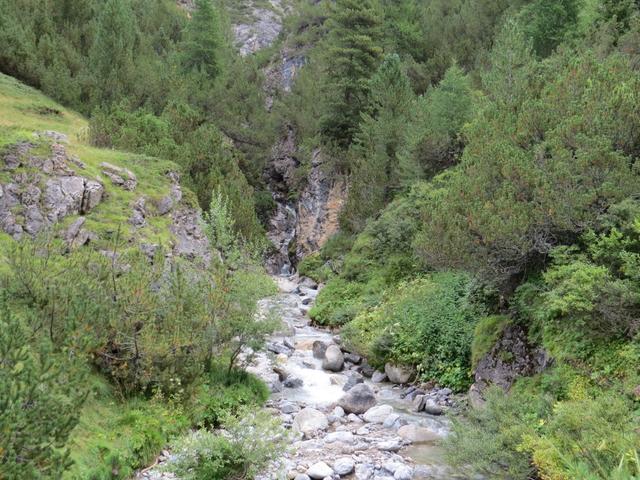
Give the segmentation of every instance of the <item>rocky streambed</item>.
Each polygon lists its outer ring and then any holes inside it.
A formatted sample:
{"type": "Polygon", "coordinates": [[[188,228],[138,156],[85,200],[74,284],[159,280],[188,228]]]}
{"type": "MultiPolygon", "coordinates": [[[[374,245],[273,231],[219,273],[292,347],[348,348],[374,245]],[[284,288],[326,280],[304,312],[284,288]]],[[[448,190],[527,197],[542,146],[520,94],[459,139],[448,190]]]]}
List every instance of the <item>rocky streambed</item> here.
{"type": "MultiPolygon", "coordinates": [[[[367,364],[366,360],[344,348],[340,337],[312,325],[307,314],[318,293],[318,286],[308,279],[300,279],[296,276],[276,277],[281,293],[259,301],[259,315],[265,317],[275,315],[282,319],[283,328],[269,339],[266,350],[253,355],[247,370],[263,379],[273,393],[265,408],[280,417],[292,440],[290,447],[281,457],[273,460],[270,468],[256,480],[338,480],[343,479],[364,480],[463,479],[447,465],[438,441],[448,434],[450,425],[445,413],[457,406],[458,398],[449,390],[407,384],[407,374],[401,369],[389,367],[386,372],[376,371],[367,364]]],[[[170,452],[164,452],[156,467],[140,473],[137,478],[159,480],[176,479],[162,467],[174,457],[170,452]]]]}
{"type": "MultiPolygon", "coordinates": [[[[307,312],[319,291],[314,282],[292,277],[276,277],[281,294],[261,301],[259,306],[262,316],[276,314],[282,318],[285,327],[271,338],[266,352],[257,355],[248,370],[265,380],[273,392],[267,407],[280,416],[285,426],[290,429],[294,440],[288,452],[273,462],[272,469],[259,479],[287,478],[298,480],[317,479],[396,480],[461,478],[447,466],[437,442],[449,433],[449,422],[444,413],[455,406],[457,400],[449,389],[429,389],[418,386],[390,382],[386,373],[374,371],[364,359],[344,348],[339,336],[311,325],[307,312]]],[[[390,367],[386,371],[395,382],[408,381],[404,371],[390,367]]]]}

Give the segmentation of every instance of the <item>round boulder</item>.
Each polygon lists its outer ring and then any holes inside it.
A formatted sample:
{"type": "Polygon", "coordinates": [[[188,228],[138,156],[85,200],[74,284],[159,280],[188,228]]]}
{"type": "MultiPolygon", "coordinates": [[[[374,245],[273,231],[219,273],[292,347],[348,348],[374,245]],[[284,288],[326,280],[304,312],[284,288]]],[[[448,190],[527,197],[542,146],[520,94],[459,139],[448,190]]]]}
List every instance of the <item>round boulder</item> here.
{"type": "Polygon", "coordinates": [[[332,477],[334,473],[333,469],[324,462],[318,462],[309,468],[306,473],[311,479],[317,480],[321,480],[327,477],[332,477]]]}
{"type": "Polygon", "coordinates": [[[328,346],[325,342],[318,340],[317,340],[313,342],[312,346],[312,350],[314,358],[321,359],[323,359],[328,346]]]}
{"type": "Polygon", "coordinates": [[[293,428],[308,437],[312,435],[313,433],[327,429],[329,423],[326,415],[319,411],[313,408],[307,407],[298,412],[294,418],[293,423],[293,428]]]}
{"type": "Polygon", "coordinates": [[[389,415],[393,413],[393,407],[386,405],[378,405],[380,406],[375,406],[366,411],[363,417],[365,421],[369,423],[382,424],[389,415]]]}
{"type": "Polygon", "coordinates": [[[331,345],[325,350],[324,358],[322,364],[322,368],[326,370],[337,372],[343,369],[344,361],[344,357],[342,352],[337,345],[331,345]]]}
{"type": "Polygon", "coordinates": [[[339,404],[347,413],[360,414],[364,413],[371,408],[375,406],[376,402],[376,396],[368,385],[363,383],[354,386],[340,399],[339,404]]]}
{"type": "Polygon", "coordinates": [[[385,373],[391,383],[398,384],[405,384],[410,380],[414,373],[412,369],[408,367],[400,365],[394,365],[388,362],[385,366],[385,373]]]}

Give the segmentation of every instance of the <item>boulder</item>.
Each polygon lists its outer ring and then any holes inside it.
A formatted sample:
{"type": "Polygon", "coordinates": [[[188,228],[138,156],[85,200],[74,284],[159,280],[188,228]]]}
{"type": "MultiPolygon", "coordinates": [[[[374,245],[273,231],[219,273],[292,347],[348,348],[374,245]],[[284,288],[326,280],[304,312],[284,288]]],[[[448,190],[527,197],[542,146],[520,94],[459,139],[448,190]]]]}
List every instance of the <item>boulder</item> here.
{"type": "Polygon", "coordinates": [[[355,469],[355,474],[356,480],[369,480],[373,478],[374,474],[374,466],[370,464],[358,464],[355,469]]]}
{"type": "Polygon", "coordinates": [[[338,442],[348,444],[353,444],[355,440],[354,436],[351,432],[347,431],[338,431],[327,434],[324,438],[325,443],[334,443],[338,442]]]}
{"type": "Polygon", "coordinates": [[[415,443],[423,443],[436,441],[440,438],[437,434],[427,428],[414,424],[410,424],[400,427],[398,430],[398,435],[405,440],[415,443]]]}
{"type": "Polygon", "coordinates": [[[339,402],[339,406],[343,408],[345,412],[349,413],[360,414],[365,412],[376,405],[376,397],[370,387],[363,383],[355,386],[342,397],[339,402]]]}
{"type": "Polygon", "coordinates": [[[364,420],[369,423],[383,424],[385,420],[389,415],[393,413],[393,407],[386,405],[381,405],[370,408],[364,415],[364,420]]]}
{"type": "Polygon", "coordinates": [[[325,342],[318,340],[317,340],[313,342],[312,349],[313,354],[314,358],[321,359],[323,359],[328,346],[325,342]]]}
{"type": "Polygon", "coordinates": [[[342,352],[337,345],[330,345],[326,350],[322,364],[322,368],[326,370],[337,372],[343,369],[344,361],[344,357],[342,352]]]}
{"type": "Polygon", "coordinates": [[[329,424],[328,421],[327,416],[321,412],[311,407],[307,407],[298,412],[294,418],[293,425],[293,429],[303,433],[307,438],[319,431],[327,430],[329,424]]]}
{"type": "Polygon", "coordinates": [[[290,375],[284,380],[283,384],[285,388],[299,388],[303,386],[303,380],[294,376],[290,375]]]}
{"type": "Polygon", "coordinates": [[[360,374],[356,372],[349,372],[347,375],[347,379],[345,385],[344,383],[343,389],[344,391],[348,391],[356,385],[364,382],[364,377],[360,374]]]}
{"type": "Polygon", "coordinates": [[[394,479],[397,480],[412,480],[413,478],[413,469],[410,467],[406,465],[401,465],[395,470],[394,475],[394,479]]]}
{"type": "Polygon", "coordinates": [[[390,382],[397,384],[405,384],[410,380],[414,373],[413,369],[409,367],[387,363],[385,366],[385,372],[390,382]]]}
{"type": "Polygon", "coordinates": [[[321,480],[327,477],[332,477],[334,473],[333,469],[324,462],[318,462],[309,468],[306,473],[311,479],[317,480],[321,480]]]}
{"type": "Polygon", "coordinates": [[[355,463],[352,458],[348,457],[344,457],[336,460],[333,465],[333,469],[335,473],[341,476],[345,476],[350,474],[354,471],[355,467],[355,463]]]}
{"type": "Polygon", "coordinates": [[[371,375],[371,379],[373,383],[381,383],[387,380],[387,376],[384,372],[376,371],[371,375]]]}

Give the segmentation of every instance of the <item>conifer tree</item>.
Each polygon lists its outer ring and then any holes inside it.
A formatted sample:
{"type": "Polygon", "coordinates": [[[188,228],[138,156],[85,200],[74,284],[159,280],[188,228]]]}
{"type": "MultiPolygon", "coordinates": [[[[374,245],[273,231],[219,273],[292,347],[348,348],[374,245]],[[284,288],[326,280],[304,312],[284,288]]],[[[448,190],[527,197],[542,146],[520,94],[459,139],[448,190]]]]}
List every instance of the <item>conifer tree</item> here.
{"type": "Polygon", "coordinates": [[[91,63],[93,74],[96,80],[96,91],[93,99],[99,103],[106,102],[110,103],[125,95],[132,82],[134,66],[134,51],[138,33],[136,23],[129,0],[107,0],[98,17],[95,40],[91,53],[91,63]]]}
{"type": "Polygon", "coordinates": [[[219,18],[212,4],[211,0],[196,0],[196,9],[186,31],[186,39],[183,45],[182,64],[187,71],[194,70],[200,71],[210,79],[214,79],[220,72],[220,65],[219,50],[222,43],[219,18]]]}
{"type": "Polygon", "coordinates": [[[365,219],[381,210],[384,206],[401,187],[399,165],[397,155],[404,141],[406,128],[414,111],[415,97],[408,78],[402,69],[400,58],[394,54],[386,58],[370,82],[370,107],[368,113],[363,114],[361,125],[357,134],[352,152],[355,157],[352,178],[352,183],[347,208],[350,228],[356,231],[363,229],[365,219]]]}
{"type": "Polygon", "coordinates": [[[361,114],[366,107],[369,87],[368,80],[378,67],[382,54],[382,36],[383,12],[378,0],[336,0],[329,19],[329,33],[327,41],[326,56],[328,80],[325,87],[328,100],[327,113],[322,123],[322,129],[325,135],[343,147],[348,146],[357,130],[361,114]]]}

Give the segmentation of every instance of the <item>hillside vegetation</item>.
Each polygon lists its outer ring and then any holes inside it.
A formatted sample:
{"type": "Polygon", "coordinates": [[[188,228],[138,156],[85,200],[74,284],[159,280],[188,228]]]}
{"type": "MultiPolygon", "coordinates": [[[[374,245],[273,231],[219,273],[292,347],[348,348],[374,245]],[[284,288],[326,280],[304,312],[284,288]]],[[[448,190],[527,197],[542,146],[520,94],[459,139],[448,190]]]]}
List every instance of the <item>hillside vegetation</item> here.
{"type": "MultiPolygon", "coordinates": [[[[190,427],[237,429],[240,417],[263,438],[277,426],[246,408],[263,403],[268,396],[263,383],[239,370],[238,355],[245,345],[258,350],[274,324],[255,321],[256,300],[274,291],[260,264],[271,248],[264,236],[276,207],[265,170],[283,139],[293,143],[285,201],[297,203],[321,154],[325,181],[344,180],[348,185],[338,233],[297,265],[298,272],[325,284],[309,314],[320,325],[341,329],[346,347],[365,356],[374,368],[396,363],[412,370],[415,381],[469,394],[469,407],[445,442],[450,462],[464,473],[498,479],[587,480],[640,479],[640,3],[636,0],[320,0],[234,2],[198,0],[187,10],[172,0],[0,0],[0,367],[0,478],[127,478],[151,461],[168,441],[190,427]],[[282,34],[273,46],[242,57],[233,41],[233,24],[257,21],[255,8],[285,16],[282,34]],[[298,66],[290,93],[274,84],[273,73],[293,59],[298,66]]],[[[192,445],[202,460],[193,478],[250,478],[282,444],[245,449],[234,438],[203,433],[192,445]]]]}

